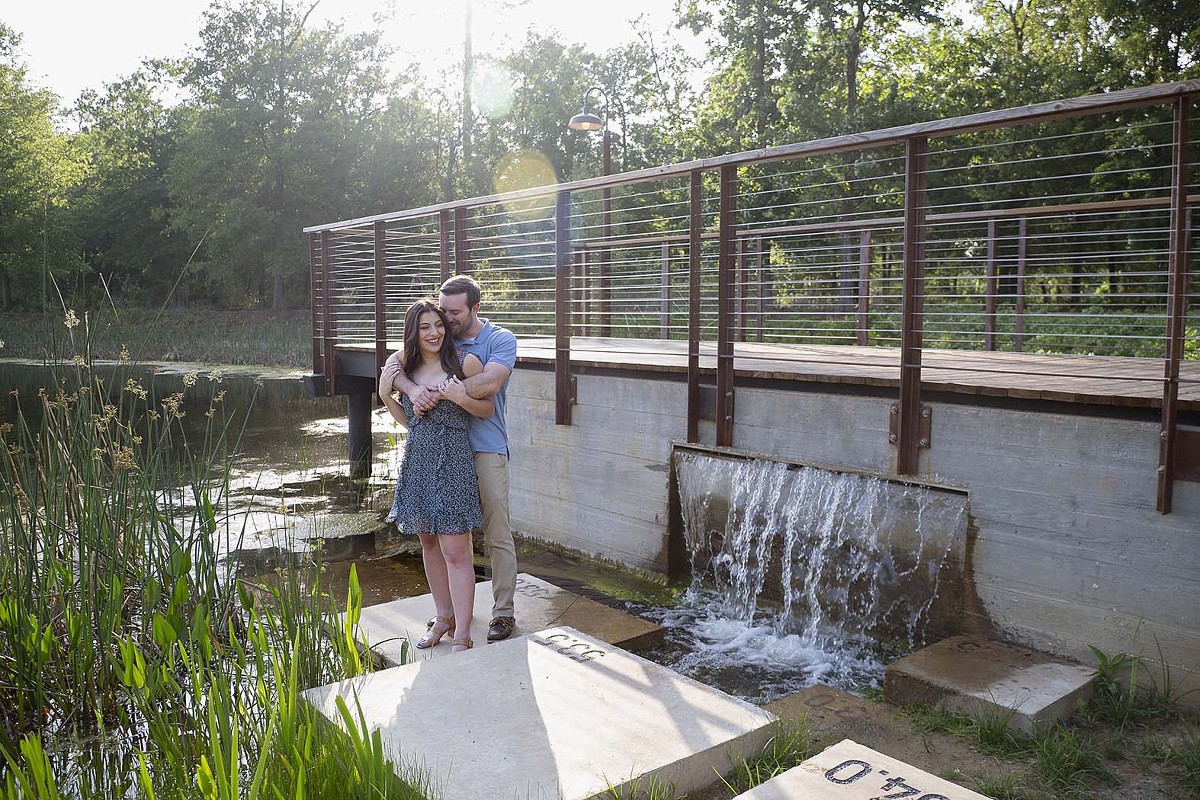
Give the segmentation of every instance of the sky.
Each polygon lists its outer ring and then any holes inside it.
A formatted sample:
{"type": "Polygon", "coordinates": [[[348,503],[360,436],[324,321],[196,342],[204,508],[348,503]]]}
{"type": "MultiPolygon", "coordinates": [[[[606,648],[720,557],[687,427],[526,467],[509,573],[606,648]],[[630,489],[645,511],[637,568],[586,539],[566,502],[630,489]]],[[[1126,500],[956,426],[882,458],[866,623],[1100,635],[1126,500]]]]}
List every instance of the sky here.
{"type": "MultiPolygon", "coordinates": [[[[67,106],[85,89],[101,90],[105,84],[132,73],[145,58],[180,57],[195,48],[208,0],[6,0],[0,8],[0,21],[22,35],[21,54],[31,83],[54,91],[67,106]]],[[[674,0],[473,0],[473,39],[476,52],[501,52],[508,42],[519,42],[530,27],[543,32],[557,31],[568,42],[585,44],[592,52],[601,52],[635,37],[630,21],[643,15],[656,36],[664,35],[674,17],[674,0]]],[[[373,26],[374,15],[384,14],[379,24],[387,42],[398,50],[397,67],[418,60],[431,76],[452,65],[460,55],[467,0],[320,0],[311,19],[319,23],[338,19],[351,31],[373,26]]],[[[674,38],[692,36],[675,30],[674,38]]]]}

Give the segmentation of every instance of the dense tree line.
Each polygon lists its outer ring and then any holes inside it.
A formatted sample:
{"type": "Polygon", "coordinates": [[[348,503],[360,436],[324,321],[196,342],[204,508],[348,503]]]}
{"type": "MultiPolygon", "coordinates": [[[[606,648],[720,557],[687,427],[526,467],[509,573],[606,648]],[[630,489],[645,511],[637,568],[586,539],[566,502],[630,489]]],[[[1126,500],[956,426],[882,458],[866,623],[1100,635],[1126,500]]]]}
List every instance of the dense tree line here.
{"type": "Polygon", "coordinates": [[[266,0],[215,0],[204,16],[198,49],[187,57],[146,63],[135,73],[83,95],[71,107],[31,82],[22,61],[19,32],[0,24],[0,307],[37,308],[61,291],[87,302],[107,296],[121,303],[294,307],[307,303],[305,225],[492,192],[511,154],[529,149],[544,155],[559,179],[574,179],[599,172],[596,143],[564,127],[589,85],[605,86],[626,140],[615,168],[637,167],[1200,75],[1200,4],[1176,0],[1148,3],[1131,0],[970,0],[676,0],[677,26],[704,34],[709,52],[701,64],[642,25],[634,25],[627,44],[602,54],[532,33],[509,53],[473,53],[467,36],[459,81],[429,82],[415,69],[394,70],[379,33],[348,33],[337,24],[316,25],[307,17],[312,5],[266,0]]]}

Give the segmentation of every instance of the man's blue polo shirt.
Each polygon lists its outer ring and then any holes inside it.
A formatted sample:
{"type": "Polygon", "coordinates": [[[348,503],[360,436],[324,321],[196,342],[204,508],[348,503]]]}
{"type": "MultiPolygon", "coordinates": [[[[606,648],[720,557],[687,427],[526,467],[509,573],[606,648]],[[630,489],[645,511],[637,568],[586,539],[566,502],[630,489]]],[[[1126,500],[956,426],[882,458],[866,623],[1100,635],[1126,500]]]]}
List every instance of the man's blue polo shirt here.
{"type": "MultiPolygon", "coordinates": [[[[462,354],[474,354],[485,366],[492,362],[501,363],[511,371],[515,368],[517,349],[516,337],[509,330],[494,325],[484,318],[479,318],[484,327],[472,338],[455,340],[462,354]]],[[[494,397],[495,414],[488,418],[472,417],[469,426],[469,440],[474,451],[508,454],[508,442],[505,419],[506,391],[508,383],[507,377],[500,390],[494,397]]]]}

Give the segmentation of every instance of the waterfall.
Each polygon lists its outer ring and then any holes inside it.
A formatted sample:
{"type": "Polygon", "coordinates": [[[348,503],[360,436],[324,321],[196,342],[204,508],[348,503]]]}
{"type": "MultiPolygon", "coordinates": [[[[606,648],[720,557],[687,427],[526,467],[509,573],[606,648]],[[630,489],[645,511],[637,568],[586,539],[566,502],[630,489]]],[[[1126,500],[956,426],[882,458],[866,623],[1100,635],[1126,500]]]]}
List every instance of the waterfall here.
{"type": "Polygon", "coordinates": [[[679,504],[693,579],[683,608],[663,621],[693,628],[691,635],[711,638],[710,646],[684,658],[682,665],[714,669],[712,648],[734,660],[795,667],[806,673],[808,684],[839,675],[851,682],[871,681],[880,638],[900,648],[922,644],[949,565],[961,565],[967,525],[966,498],[962,493],[759,458],[743,458],[679,448],[674,455],[679,504]],[[758,649],[752,655],[732,653],[749,645],[758,649]]]}

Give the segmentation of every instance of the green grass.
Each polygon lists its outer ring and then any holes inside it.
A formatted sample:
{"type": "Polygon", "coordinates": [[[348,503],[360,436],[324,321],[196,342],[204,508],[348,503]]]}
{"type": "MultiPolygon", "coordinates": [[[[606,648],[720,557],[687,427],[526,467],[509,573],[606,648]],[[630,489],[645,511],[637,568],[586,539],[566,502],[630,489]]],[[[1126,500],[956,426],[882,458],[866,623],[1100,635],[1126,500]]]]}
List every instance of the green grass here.
{"type": "Polygon", "coordinates": [[[1087,788],[1094,783],[1111,785],[1116,782],[1115,775],[1108,769],[1105,757],[1097,749],[1093,738],[1088,734],[1061,726],[1055,726],[1036,737],[1033,741],[1034,770],[1042,787],[1051,791],[1064,798],[1088,797],[1087,788]]]}
{"type": "Polygon", "coordinates": [[[804,721],[795,721],[787,724],[780,723],[776,731],[762,752],[755,756],[736,763],[729,777],[723,779],[727,788],[736,795],[741,794],[794,767],[819,752],[809,727],[804,721]]]}
{"type": "MultiPolygon", "coordinates": [[[[169,309],[158,313],[137,308],[120,310],[105,308],[89,314],[87,321],[94,349],[88,357],[97,360],[120,360],[123,348],[133,362],[174,361],[216,364],[240,364],[303,368],[311,367],[312,333],[310,313],[306,310],[274,313],[258,311],[226,311],[202,309],[169,309]]],[[[0,341],[4,342],[1,357],[70,361],[76,353],[67,349],[62,336],[62,315],[9,314],[0,316],[0,341]]]]}
{"type": "Polygon", "coordinates": [[[978,780],[975,791],[993,800],[1030,800],[1031,796],[1013,775],[1005,775],[998,778],[991,778],[978,780]]]}
{"type": "Polygon", "coordinates": [[[1096,661],[1094,693],[1082,711],[1084,717],[1114,726],[1119,730],[1126,730],[1136,724],[1156,717],[1176,714],[1178,706],[1170,671],[1165,669],[1158,680],[1150,680],[1141,655],[1133,655],[1122,652],[1110,655],[1089,644],[1096,661]]]}
{"type": "MultiPolygon", "coordinates": [[[[777,724],[775,733],[760,753],[735,763],[727,776],[716,776],[727,791],[729,796],[739,796],[766,781],[789,770],[819,752],[808,726],[803,720],[777,724]]],[[[674,784],[658,780],[637,779],[621,786],[610,786],[602,796],[607,800],[687,800],[687,795],[680,795],[674,784]]]]}
{"type": "Polygon", "coordinates": [[[1172,739],[1162,740],[1154,731],[1171,729],[1180,722],[1177,704],[1162,689],[1171,685],[1169,674],[1157,684],[1143,685],[1129,675],[1139,667],[1138,660],[1122,652],[1112,657],[1098,651],[1097,689],[1092,699],[1069,720],[1028,734],[1010,728],[1012,712],[1003,710],[976,716],[951,713],[939,706],[906,706],[902,710],[913,730],[924,739],[934,731],[970,740],[975,748],[1030,774],[1025,778],[1011,774],[977,780],[979,792],[997,800],[1078,800],[1097,797],[1102,789],[1111,793],[1102,796],[1121,796],[1118,764],[1132,758],[1134,763],[1120,769],[1143,769],[1150,761],[1165,765],[1164,780],[1195,796],[1200,796],[1200,728],[1190,724],[1172,739]]]}
{"type": "Polygon", "coordinates": [[[604,800],[687,800],[687,795],[678,795],[675,784],[657,779],[645,780],[640,778],[619,786],[614,786],[610,783],[600,797],[604,800]]]}
{"type": "MultiPolygon", "coordinates": [[[[84,798],[341,798],[349,796],[416,799],[424,797],[420,774],[397,779],[383,744],[351,706],[339,709],[348,735],[335,734],[321,714],[300,700],[301,689],[360,674],[370,666],[361,658],[355,624],[362,597],[353,571],[346,602],[336,602],[321,585],[321,564],[310,561],[252,586],[221,554],[237,549],[240,533],[226,519],[227,476],[238,452],[237,429],[216,382],[201,422],[201,442],[189,445],[184,437],[183,376],[176,388],[144,387],[118,370],[103,380],[82,355],[79,363],[56,368],[51,390],[17,398],[14,421],[0,426],[0,799],[70,797],[84,798]]],[[[62,344],[88,357],[103,349],[79,326],[68,328],[62,344]]]]}
{"type": "Polygon", "coordinates": [[[1168,747],[1164,761],[1180,771],[1182,784],[1196,797],[1200,797],[1200,727],[1193,725],[1189,725],[1181,741],[1168,747]]]}

